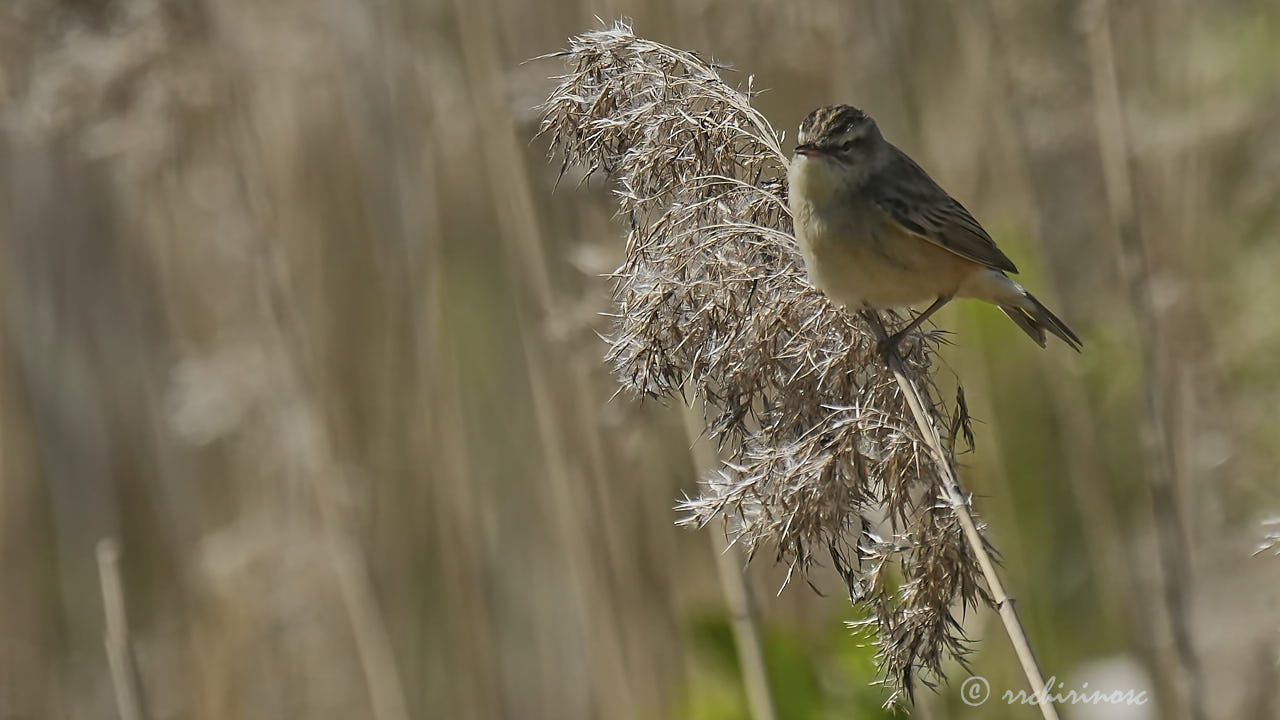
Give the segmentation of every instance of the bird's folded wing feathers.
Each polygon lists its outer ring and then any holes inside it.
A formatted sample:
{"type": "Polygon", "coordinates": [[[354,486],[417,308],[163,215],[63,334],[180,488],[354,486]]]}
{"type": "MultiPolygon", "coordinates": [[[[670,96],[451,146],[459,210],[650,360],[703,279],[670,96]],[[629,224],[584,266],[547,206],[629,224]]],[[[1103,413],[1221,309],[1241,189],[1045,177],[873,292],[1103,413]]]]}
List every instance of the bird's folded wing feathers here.
{"type": "Polygon", "coordinates": [[[876,205],[905,230],[970,260],[1000,271],[1017,273],[1016,267],[966,209],[957,201],[952,198],[921,168],[904,153],[893,146],[892,151],[900,156],[888,165],[891,169],[872,178],[867,184],[873,195],[876,205]]]}

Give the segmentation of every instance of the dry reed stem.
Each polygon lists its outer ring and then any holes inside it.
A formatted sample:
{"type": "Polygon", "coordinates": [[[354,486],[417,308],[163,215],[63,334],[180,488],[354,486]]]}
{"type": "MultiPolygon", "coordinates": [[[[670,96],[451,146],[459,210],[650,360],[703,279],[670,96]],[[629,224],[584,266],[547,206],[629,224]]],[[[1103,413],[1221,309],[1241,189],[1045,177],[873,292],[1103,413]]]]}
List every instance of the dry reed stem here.
{"type": "MultiPolygon", "coordinates": [[[[984,538],[970,512],[968,495],[959,483],[953,466],[939,437],[937,428],[931,421],[919,392],[908,376],[899,355],[894,350],[887,358],[896,380],[909,401],[913,416],[921,433],[934,453],[934,461],[944,482],[947,501],[959,518],[971,547],[981,567],[992,598],[1032,691],[1047,688],[1044,679],[1011,597],[1006,592],[984,538]]],[[[1036,693],[1037,704],[1046,720],[1056,720],[1058,715],[1047,693],[1036,693]]],[[[889,337],[875,314],[871,323],[879,339],[889,337]]]]}
{"type": "MultiPolygon", "coordinates": [[[[373,588],[373,580],[365,554],[353,537],[342,501],[350,484],[339,458],[334,455],[336,446],[313,403],[318,396],[313,349],[300,329],[306,326],[297,303],[298,293],[287,262],[281,261],[282,248],[268,241],[263,230],[254,231],[260,271],[256,278],[274,321],[267,325],[268,341],[275,343],[284,379],[279,392],[292,397],[308,411],[300,416],[308,419],[308,432],[313,435],[315,452],[306,458],[306,474],[318,513],[320,527],[327,544],[328,557],[350,625],[369,696],[372,717],[376,720],[406,720],[409,716],[404,689],[386,621],[373,588]]],[[[261,178],[267,174],[250,165],[244,177],[261,178]]],[[[267,197],[265,191],[254,196],[267,197]]]]}
{"type": "Polygon", "coordinates": [[[1280,517],[1268,517],[1262,523],[1262,527],[1264,531],[1262,540],[1257,545],[1255,549],[1254,556],[1262,554],[1272,554],[1280,557],[1280,517]]]}
{"type": "Polygon", "coordinates": [[[451,634],[449,661],[469,669],[460,679],[468,691],[460,695],[468,699],[452,714],[461,718],[486,718],[500,715],[499,666],[494,630],[487,617],[486,598],[494,592],[486,575],[472,569],[484,566],[483,546],[470,540],[471,529],[483,525],[479,510],[484,504],[477,496],[479,484],[465,449],[469,439],[459,388],[463,387],[447,330],[445,274],[447,267],[441,241],[445,236],[432,190],[441,182],[434,157],[428,157],[424,163],[427,188],[421,195],[429,200],[423,215],[429,225],[423,259],[423,331],[415,335],[416,353],[426,371],[423,405],[433,409],[426,420],[429,425],[424,433],[434,441],[436,468],[432,480],[438,489],[438,502],[432,503],[430,518],[443,569],[442,576],[454,580],[443,584],[448,629],[451,634]]]}
{"type": "Polygon", "coordinates": [[[780,136],[750,104],[751,95],[726,86],[714,65],[696,55],[638,38],[624,23],[577,37],[563,54],[570,69],[544,105],[542,131],[567,168],[604,172],[615,181],[621,219],[629,229],[625,261],[612,276],[616,306],[608,359],[625,391],[658,399],[692,392],[703,401],[708,436],[720,445],[726,461],[705,479],[702,495],[681,503],[687,525],[701,526],[722,516],[732,540],[751,556],[768,546],[789,569],[788,580],[811,570],[825,555],[870,616],[856,625],[872,634],[890,705],[910,702],[916,681],[932,687],[951,658],[964,665],[968,646],[955,610],[997,602],[1024,664],[1034,664],[978,528],[956,483],[951,443],[957,434],[969,435],[967,415],[933,400],[931,371],[936,337],[917,342],[892,370],[885,366],[865,325],[833,305],[806,281],[791,232],[783,179],[787,162],[780,136]]]}
{"type": "MultiPolygon", "coordinates": [[[[757,610],[741,565],[745,559],[739,549],[731,544],[723,533],[710,532],[711,544],[716,557],[717,568],[727,607],[752,720],[776,720],[777,711],[768,679],[767,665],[760,639],[757,610]]],[[[719,465],[720,460],[703,432],[702,417],[695,402],[685,407],[682,416],[684,428],[689,441],[691,458],[697,471],[704,473],[719,465]]]]}
{"type": "MultiPolygon", "coordinates": [[[[497,219],[507,251],[503,253],[507,273],[516,287],[528,287],[533,301],[531,310],[518,306],[519,328],[539,441],[544,453],[546,476],[555,498],[554,507],[566,518],[555,524],[574,579],[575,597],[590,639],[585,647],[591,662],[606,677],[614,695],[620,695],[612,712],[640,712],[641,702],[634,692],[624,657],[617,650],[625,645],[622,628],[601,605],[618,604],[594,554],[593,538],[605,534],[592,525],[598,522],[588,507],[584,474],[573,460],[572,448],[581,440],[590,450],[598,441],[599,425],[584,423],[580,415],[573,419],[582,424],[575,428],[558,417],[552,388],[572,388],[576,395],[587,392],[587,373],[573,357],[557,363],[557,352],[539,328],[555,311],[554,285],[546,262],[545,242],[523,166],[523,154],[510,116],[498,91],[505,83],[497,58],[495,25],[488,2],[454,1],[465,61],[483,144],[481,154],[499,208],[497,219]],[[604,603],[592,595],[600,592],[604,603]]],[[[593,702],[604,703],[599,687],[592,687],[593,702]]]]}
{"type": "Polygon", "coordinates": [[[98,542],[96,552],[104,607],[105,627],[104,643],[118,712],[122,720],[146,720],[144,697],[130,638],[123,583],[120,575],[119,564],[120,552],[118,542],[112,538],[104,538],[98,542]]]}
{"type": "Polygon", "coordinates": [[[1127,137],[1110,27],[1110,9],[1107,0],[1094,0],[1085,7],[1083,20],[1094,94],[1094,110],[1107,199],[1117,238],[1117,261],[1127,285],[1141,340],[1144,394],[1142,439],[1147,481],[1158,540],[1158,553],[1163,599],[1167,609],[1176,657],[1176,680],[1174,684],[1181,696],[1181,705],[1191,720],[1202,720],[1206,717],[1201,672],[1189,621],[1189,600],[1193,583],[1188,543],[1176,490],[1175,470],[1161,382],[1162,360],[1158,352],[1161,327],[1152,296],[1149,253],[1142,240],[1134,207],[1134,196],[1127,137]]]}

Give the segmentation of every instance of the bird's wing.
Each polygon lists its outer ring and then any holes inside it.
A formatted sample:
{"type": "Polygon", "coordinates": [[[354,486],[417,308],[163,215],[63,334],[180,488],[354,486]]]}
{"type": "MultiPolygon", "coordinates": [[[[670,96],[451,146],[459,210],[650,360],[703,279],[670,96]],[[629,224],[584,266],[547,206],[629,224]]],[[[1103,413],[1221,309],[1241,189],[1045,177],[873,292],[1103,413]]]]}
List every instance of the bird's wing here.
{"type": "Polygon", "coordinates": [[[1000,271],[1017,273],[1016,267],[966,209],[949,195],[921,168],[902,151],[890,146],[896,157],[882,171],[874,175],[867,183],[876,205],[905,230],[970,260],[1000,271]]]}

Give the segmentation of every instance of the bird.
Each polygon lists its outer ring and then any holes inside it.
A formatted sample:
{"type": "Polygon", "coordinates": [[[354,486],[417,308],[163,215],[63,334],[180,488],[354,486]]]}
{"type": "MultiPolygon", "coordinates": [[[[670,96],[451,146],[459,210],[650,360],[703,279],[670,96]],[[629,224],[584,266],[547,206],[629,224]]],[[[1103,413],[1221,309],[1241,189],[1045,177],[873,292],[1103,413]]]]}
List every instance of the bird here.
{"type": "Polygon", "coordinates": [[[955,297],[974,298],[996,305],[1043,349],[1048,331],[1079,353],[1082,344],[1078,336],[1054,313],[1010,277],[1018,270],[974,217],[903,151],[885,139],[873,118],[851,105],[830,105],[813,110],[801,123],[788,175],[788,201],[799,246],[810,282],[834,301],[855,312],[908,307],[931,302],[925,310],[882,343],[882,349],[896,349],[902,339],[955,297]]]}

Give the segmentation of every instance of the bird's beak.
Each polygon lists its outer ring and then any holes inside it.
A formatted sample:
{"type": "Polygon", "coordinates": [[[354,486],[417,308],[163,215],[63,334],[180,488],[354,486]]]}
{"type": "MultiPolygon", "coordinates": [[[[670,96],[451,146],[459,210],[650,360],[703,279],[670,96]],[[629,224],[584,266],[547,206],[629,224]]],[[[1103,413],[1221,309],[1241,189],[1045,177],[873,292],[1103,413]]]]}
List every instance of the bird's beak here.
{"type": "Polygon", "coordinates": [[[805,143],[797,146],[794,150],[795,153],[799,155],[810,156],[823,155],[824,153],[817,147],[809,143],[805,143]]]}

